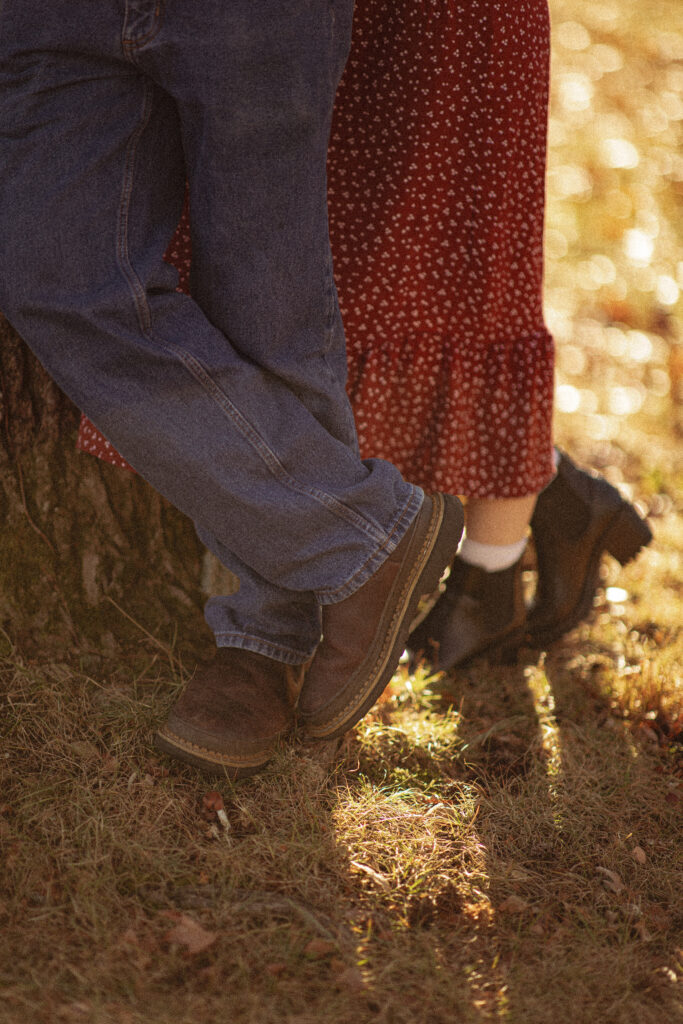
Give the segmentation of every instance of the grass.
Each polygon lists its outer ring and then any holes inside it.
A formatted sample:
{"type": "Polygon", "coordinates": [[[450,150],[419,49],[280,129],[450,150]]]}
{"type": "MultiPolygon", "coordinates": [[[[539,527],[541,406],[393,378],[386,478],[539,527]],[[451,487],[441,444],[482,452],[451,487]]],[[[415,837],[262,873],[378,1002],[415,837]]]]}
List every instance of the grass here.
{"type": "Polygon", "coordinates": [[[647,673],[625,674],[632,661],[643,666],[635,628],[615,644],[608,623],[595,625],[546,656],[507,667],[475,666],[449,680],[398,676],[376,711],[336,750],[289,747],[262,776],[241,784],[220,783],[229,827],[205,819],[201,798],[210,785],[191,769],[170,770],[151,750],[150,734],[160,710],[180,683],[160,664],[141,678],[106,686],[66,666],[25,665],[16,651],[7,650],[1,667],[12,727],[3,747],[1,819],[4,856],[0,1021],[185,1021],[231,1019],[249,1022],[377,1019],[383,1021],[550,1021],[561,1004],[572,1021],[660,1022],[680,1019],[680,816],[683,803],[678,744],[666,735],[676,707],[673,689],[653,693],[647,673]],[[171,934],[186,917],[203,927],[211,944],[194,954],[171,934]]]}
{"type": "Polygon", "coordinates": [[[683,795],[682,391],[680,362],[681,299],[674,294],[680,238],[673,212],[683,176],[676,161],[676,87],[683,33],[677,2],[650,5],[628,1],[556,0],[553,6],[556,40],[549,208],[548,314],[559,343],[558,437],[574,453],[602,469],[649,513],[656,541],[624,571],[611,562],[591,619],[547,653],[527,651],[514,666],[473,665],[443,678],[400,671],[372,714],[338,746],[284,748],[264,775],[239,784],[206,782],[196,771],[173,767],[151,747],[152,731],[192,668],[163,639],[141,631],[139,648],[121,647],[110,637],[100,656],[81,663],[65,643],[62,661],[31,661],[10,637],[0,635],[2,747],[0,751],[0,1024],[185,1024],[223,1020],[249,1024],[461,1022],[656,1024],[683,1022],[683,861],[680,842],[683,795]],[[627,255],[627,231],[640,231],[654,243],[648,261],[627,255]],[[216,785],[224,798],[227,827],[204,807],[202,797],[216,785]],[[598,144],[607,131],[638,151],[637,165],[630,149],[598,144]],[[589,83],[593,102],[581,107],[589,83]]]}

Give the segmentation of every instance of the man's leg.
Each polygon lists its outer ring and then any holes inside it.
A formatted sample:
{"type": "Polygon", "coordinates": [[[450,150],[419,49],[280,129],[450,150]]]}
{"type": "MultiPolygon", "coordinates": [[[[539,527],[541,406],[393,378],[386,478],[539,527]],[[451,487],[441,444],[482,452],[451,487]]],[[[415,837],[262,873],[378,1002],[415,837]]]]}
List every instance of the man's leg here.
{"type": "MultiPolygon", "coordinates": [[[[369,578],[399,541],[421,504],[421,492],[404,481],[392,465],[378,460],[361,462],[346,438],[336,438],[299,397],[296,386],[263,367],[210,320],[196,301],[175,292],[175,274],[160,258],[178,214],[185,170],[175,101],[121,51],[120,4],[93,5],[87,1],[7,0],[1,12],[0,157],[6,199],[0,210],[0,305],[63,388],[86,411],[136,469],[211,536],[275,586],[314,594],[322,603],[341,599],[369,578]]],[[[189,38],[197,72],[214,81],[202,44],[225,27],[204,14],[205,39],[189,38]]],[[[248,131],[249,106],[232,113],[236,98],[219,94],[210,101],[225,114],[235,136],[248,131]]],[[[290,250],[277,247],[256,253],[263,263],[261,302],[267,302],[268,266],[276,277],[290,250]]],[[[303,82],[297,121],[288,127],[295,138],[328,114],[308,108],[303,82]]],[[[305,251],[322,230],[312,217],[298,223],[298,246],[305,251]]],[[[246,2],[214,5],[217,9],[242,7],[244,20],[264,17],[246,2]]],[[[139,24],[146,37],[154,32],[154,11],[164,7],[149,0],[149,20],[139,24]]],[[[295,365],[298,337],[280,343],[295,365]]],[[[169,3],[158,33],[168,29],[177,6],[169,3]]],[[[294,276],[289,287],[312,290],[311,283],[294,276]]],[[[224,201],[238,209],[244,197],[229,193],[224,201]]],[[[283,226],[276,210],[269,219],[276,234],[283,226]]],[[[316,64],[319,56],[312,39],[309,61],[316,64]]],[[[266,189],[259,191],[264,206],[270,198],[266,189]]],[[[303,1],[287,7],[311,8],[303,1]]],[[[328,2],[318,4],[329,15],[328,2]]]]}
{"type": "MultiPolygon", "coordinates": [[[[327,431],[357,455],[355,427],[345,388],[347,368],[344,336],[334,283],[328,234],[326,194],[326,152],[335,88],[345,62],[350,42],[352,0],[330,0],[320,3],[262,3],[255,18],[253,4],[242,2],[181,5],[167,11],[167,29],[140,47],[136,60],[176,99],[180,115],[191,195],[193,297],[214,325],[229,337],[231,345],[270,375],[284,381],[327,431]],[[208,20],[213,29],[202,50],[203,73],[197,76],[195,47],[179,48],[178,41],[203,36],[208,20]]],[[[210,600],[206,616],[220,646],[245,646],[293,662],[307,660],[320,637],[320,620],[312,597],[276,587],[239,560],[214,537],[200,528],[200,538],[241,580],[238,594],[210,600]]]]}
{"type": "MultiPolygon", "coordinates": [[[[284,144],[297,151],[287,170],[319,160],[336,81],[329,40],[321,58],[321,32],[301,35],[293,64],[287,19],[308,18],[314,9],[330,36],[335,6],[328,3],[214,3],[202,5],[202,21],[189,23],[185,3],[90,3],[86,1],[6,0],[0,11],[0,165],[6,198],[0,209],[0,305],[66,392],[85,410],[135,468],[222,546],[274,587],[310,598],[311,624],[321,605],[338,603],[362,591],[413,530],[424,497],[387,462],[359,460],[346,428],[329,412],[333,385],[320,401],[302,399],[296,366],[310,357],[304,340],[316,325],[329,346],[336,318],[329,299],[329,261],[314,281],[284,273],[294,238],[302,250],[322,251],[324,203],[318,196],[303,218],[280,179],[258,177],[262,162],[275,169],[284,144]],[[302,332],[276,331],[272,346],[294,370],[295,378],[261,366],[238,333],[236,343],[196,302],[174,291],[175,277],[159,258],[178,215],[185,169],[180,136],[187,148],[190,178],[201,183],[201,137],[192,153],[191,117],[202,122],[202,103],[217,112],[206,124],[226,123],[221,154],[227,162],[248,142],[242,158],[259,184],[251,198],[228,189],[222,201],[238,210],[234,226],[251,238],[241,251],[252,255],[245,280],[265,266],[260,287],[239,293],[263,326],[256,307],[267,300],[271,267],[277,304],[304,289],[302,332]],[[231,60],[238,56],[230,42],[239,36],[241,50],[253,42],[250,25],[256,36],[248,81],[252,88],[274,82],[271,67],[280,61],[293,81],[289,94],[222,95],[219,88],[228,81],[207,58],[221,55],[213,41],[219,33],[231,60]],[[205,80],[194,96],[172,95],[184,74],[205,80]],[[255,197],[266,210],[260,239],[249,232],[255,197]],[[270,50],[264,49],[263,24],[273,33],[270,50]]],[[[356,720],[389,671],[414,592],[433,574],[459,529],[457,512],[438,501],[417,531],[419,544],[387,569],[379,595],[378,628],[391,632],[390,657],[363,682],[346,721],[356,720]],[[397,572],[403,611],[398,620],[385,614],[397,572]]],[[[251,686],[260,673],[247,671],[241,681],[251,686]]],[[[214,154],[220,141],[209,133],[207,143],[214,154]]]]}

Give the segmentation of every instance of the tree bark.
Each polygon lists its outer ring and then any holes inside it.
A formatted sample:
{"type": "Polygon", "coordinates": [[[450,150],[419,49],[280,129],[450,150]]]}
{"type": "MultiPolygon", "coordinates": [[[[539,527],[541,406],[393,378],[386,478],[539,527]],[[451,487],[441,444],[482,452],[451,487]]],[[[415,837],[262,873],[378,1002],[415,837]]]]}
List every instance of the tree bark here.
{"type": "Polygon", "coordinates": [[[0,625],[11,642],[29,651],[51,653],[68,643],[80,650],[106,649],[125,637],[140,638],[144,630],[170,643],[176,631],[197,641],[200,648],[208,642],[208,632],[203,623],[201,578],[204,553],[190,521],[135,474],[108,465],[74,449],[79,413],[59,390],[5,319],[0,316],[0,625]]]}

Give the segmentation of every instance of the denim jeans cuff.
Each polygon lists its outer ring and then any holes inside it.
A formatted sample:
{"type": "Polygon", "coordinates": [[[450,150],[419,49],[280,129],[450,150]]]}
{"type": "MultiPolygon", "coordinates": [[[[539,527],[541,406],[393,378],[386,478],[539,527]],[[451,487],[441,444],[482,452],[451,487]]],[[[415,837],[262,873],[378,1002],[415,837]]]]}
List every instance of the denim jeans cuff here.
{"type": "Polygon", "coordinates": [[[424,500],[424,491],[413,484],[408,500],[398,513],[389,528],[385,539],[346,583],[334,590],[316,590],[316,597],[322,605],[336,603],[350,596],[364,584],[380,567],[385,560],[398,545],[407,531],[421,507],[424,500]]]}
{"type": "Polygon", "coordinates": [[[217,648],[232,647],[250,651],[289,665],[296,666],[304,664],[312,657],[315,647],[307,652],[298,651],[286,646],[258,637],[232,633],[217,633],[215,636],[217,648]]]}

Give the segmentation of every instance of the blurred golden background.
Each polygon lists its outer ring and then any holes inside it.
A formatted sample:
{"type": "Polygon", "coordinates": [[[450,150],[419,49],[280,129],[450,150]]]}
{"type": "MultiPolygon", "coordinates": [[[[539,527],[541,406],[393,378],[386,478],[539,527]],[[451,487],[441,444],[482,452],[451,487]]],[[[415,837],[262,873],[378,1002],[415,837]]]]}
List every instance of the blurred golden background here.
{"type": "Polygon", "coordinates": [[[551,0],[553,52],[546,231],[546,316],[557,343],[556,425],[558,441],[597,465],[622,487],[637,475],[643,510],[655,516],[666,515],[680,499],[683,468],[683,158],[681,143],[683,120],[683,4],[678,0],[650,3],[634,0],[551,0]]]}

